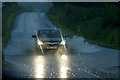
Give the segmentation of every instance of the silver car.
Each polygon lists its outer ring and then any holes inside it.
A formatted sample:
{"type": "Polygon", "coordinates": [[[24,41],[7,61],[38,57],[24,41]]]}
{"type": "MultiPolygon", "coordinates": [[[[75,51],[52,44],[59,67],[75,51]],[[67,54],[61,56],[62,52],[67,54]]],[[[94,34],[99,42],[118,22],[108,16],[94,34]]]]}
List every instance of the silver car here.
{"type": "Polygon", "coordinates": [[[54,28],[56,29],[52,28],[44,28],[46,29],[42,29],[37,32],[37,34],[32,36],[34,38],[36,47],[38,49],[42,49],[40,50],[47,49],[57,49],[62,46],[65,50],[66,48],[66,39],[67,35],[66,37],[61,30],[62,29],[54,28]]]}

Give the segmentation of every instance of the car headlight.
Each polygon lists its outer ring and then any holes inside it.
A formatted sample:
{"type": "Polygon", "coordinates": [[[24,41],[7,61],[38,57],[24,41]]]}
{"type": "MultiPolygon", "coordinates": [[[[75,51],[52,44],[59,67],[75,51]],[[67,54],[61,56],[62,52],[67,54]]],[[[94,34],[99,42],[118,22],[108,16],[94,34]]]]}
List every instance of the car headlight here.
{"type": "Polygon", "coordinates": [[[63,45],[67,44],[66,43],[65,39],[64,41],[63,39],[60,44],[63,45]]]}
{"type": "Polygon", "coordinates": [[[43,42],[39,40],[37,40],[38,45],[43,45],[43,42]]]}

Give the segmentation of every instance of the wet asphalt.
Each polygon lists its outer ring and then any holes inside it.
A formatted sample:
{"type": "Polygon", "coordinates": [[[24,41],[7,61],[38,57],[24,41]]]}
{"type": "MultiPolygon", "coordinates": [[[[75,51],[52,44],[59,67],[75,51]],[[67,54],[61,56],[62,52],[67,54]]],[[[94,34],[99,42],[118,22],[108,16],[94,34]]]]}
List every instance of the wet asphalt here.
{"type": "Polygon", "coordinates": [[[13,55],[6,56],[4,57],[10,61],[4,61],[3,64],[3,78],[117,78],[118,76],[117,74],[109,73],[103,70],[99,70],[94,67],[99,65],[103,66],[106,62],[105,63],[101,63],[101,61],[95,61],[96,59],[94,55],[93,56],[81,54],[67,53],[67,51],[61,52],[61,49],[60,49],[56,51],[52,50],[46,51],[46,53],[44,55],[38,51],[35,51],[31,53],[33,54],[21,55],[17,55],[19,56],[13,55]]]}

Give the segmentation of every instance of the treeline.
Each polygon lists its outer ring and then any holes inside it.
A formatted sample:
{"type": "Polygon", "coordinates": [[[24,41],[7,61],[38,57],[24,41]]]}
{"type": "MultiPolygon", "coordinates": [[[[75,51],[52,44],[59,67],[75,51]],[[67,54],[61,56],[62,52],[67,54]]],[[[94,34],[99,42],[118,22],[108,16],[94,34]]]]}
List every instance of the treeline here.
{"type": "Polygon", "coordinates": [[[89,42],[94,43],[99,45],[108,47],[116,49],[120,49],[119,44],[118,46],[120,39],[118,37],[118,33],[120,30],[120,11],[119,4],[117,3],[83,3],[76,3],[68,2],[66,3],[54,3],[55,5],[50,9],[48,13],[48,17],[52,20],[54,25],[63,29],[67,34],[74,35],[82,36],[89,42]]]}

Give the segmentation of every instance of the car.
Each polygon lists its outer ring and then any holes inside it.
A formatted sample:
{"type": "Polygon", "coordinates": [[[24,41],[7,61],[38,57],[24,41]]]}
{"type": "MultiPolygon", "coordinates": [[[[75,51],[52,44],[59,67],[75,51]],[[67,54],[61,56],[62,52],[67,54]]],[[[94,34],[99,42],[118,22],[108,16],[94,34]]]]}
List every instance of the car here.
{"type": "Polygon", "coordinates": [[[63,32],[62,33],[61,29],[57,28],[46,28],[38,30],[36,34],[31,36],[33,37],[35,42],[36,48],[41,50],[42,51],[45,49],[49,50],[50,49],[58,49],[60,47],[64,47],[62,48],[66,49],[66,39],[67,35],[66,37],[63,32]]]}

